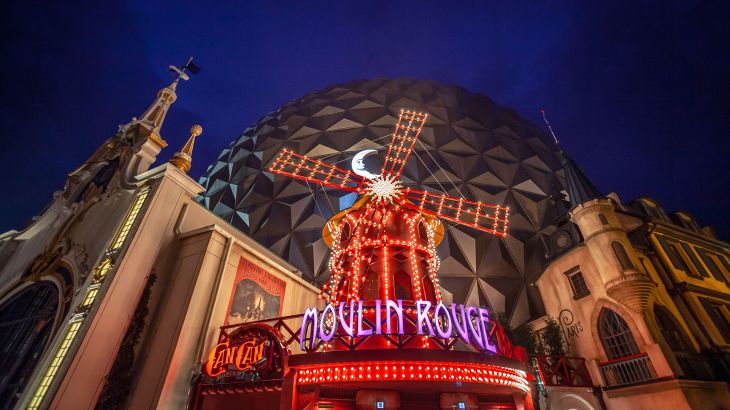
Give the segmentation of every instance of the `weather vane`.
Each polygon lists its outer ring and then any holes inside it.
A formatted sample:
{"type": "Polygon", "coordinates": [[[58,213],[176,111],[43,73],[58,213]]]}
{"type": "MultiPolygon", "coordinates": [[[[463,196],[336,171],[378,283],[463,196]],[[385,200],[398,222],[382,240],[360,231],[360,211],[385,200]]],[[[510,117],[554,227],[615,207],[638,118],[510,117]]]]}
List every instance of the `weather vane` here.
{"type": "Polygon", "coordinates": [[[190,79],[186,71],[188,71],[192,74],[197,74],[200,72],[201,68],[193,63],[193,57],[190,57],[186,64],[183,66],[179,66],[171,65],[168,67],[170,71],[175,73],[178,75],[178,79],[181,78],[186,81],[190,79]]]}

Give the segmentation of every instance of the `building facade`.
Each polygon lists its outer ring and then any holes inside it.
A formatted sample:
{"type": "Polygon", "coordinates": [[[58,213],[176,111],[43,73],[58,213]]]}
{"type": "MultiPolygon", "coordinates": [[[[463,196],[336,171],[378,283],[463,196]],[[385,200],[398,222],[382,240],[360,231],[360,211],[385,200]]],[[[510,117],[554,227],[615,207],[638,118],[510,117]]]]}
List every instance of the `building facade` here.
{"type": "MultiPolygon", "coordinates": [[[[608,408],[637,409],[664,406],[675,408],[730,408],[727,334],[730,261],[730,244],[717,240],[710,229],[700,229],[697,223],[685,213],[676,213],[669,217],[656,202],[647,197],[624,205],[615,194],[602,198],[591,188],[572,190],[576,195],[569,218],[579,232],[579,239],[556,254],[536,283],[543,297],[547,314],[559,322],[568,355],[584,358],[593,381],[598,388],[597,394],[608,408]]],[[[570,389],[559,389],[542,401],[562,400],[568,394],[576,394],[570,389]]],[[[546,320],[542,318],[532,322],[536,329],[545,328],[546,320]]],[[[585,180],[571,177],[570,184],[588,184],[585,180]]]]}
{"type": "Polygon", "coordinates": [[[65,189],[54,194],[54,200],[27,229],[5,233],[1,238],[0,337],[3,371],[0,381],[0,408],[186,408],[191,390],[191,382],[207,352],[216,344],[220,326],[254,317],[291,315],[317,303],[319,290],[301,279],[301,275],[291,265],[216,217],[194,200],[204,189],[187,175],[193,141],[203,130],[194,126],[187,144],[166,163],[151,168],[166,143],[159,134],[167,111],[176,97],[177,80],[161,91],[151,106],[142,116],[127,124],[103,144],[86,163],[70,174],[65,189]]]}
{"type": "Polygon", "coordinates": [[[188,176],[194,143],[203,130],[195,125],[181,149],[163,160],[162,127],[182,76],[159,92],[150,107],[101,144],[91,158],[70,174],[64,187],[26,229],[0,234],[0,380],[0,408],[120,408],[211,409],[238,406],[285,409],[353,408],[421,409],[650,408],[664,402],[680,408],[728,408],[728,353],[730,349],[730,247],[682,212],[668,217],[654,201],[645,198],[623,205],[615,195],[601,196],[570,158],[533,126],[485,97],[429,82],[378,79],[330,87],[297,100],[264,117],[226,149],[198,183],[188,176]],[[564,356],[530,356],[509,341],[502,326],[515,327],[530,320],[537,331],[544,327],[544,315],[558,319],[565,349],[564,356]],[[387,150],[381,175],[391,175],[378,185],[336,165],[364,148],[387,150]],[[402,126],[404,107],[431,114],[411,112],[411,123],[402,126]],[[345,192],[310,187],[315,180],[345,192]]]}

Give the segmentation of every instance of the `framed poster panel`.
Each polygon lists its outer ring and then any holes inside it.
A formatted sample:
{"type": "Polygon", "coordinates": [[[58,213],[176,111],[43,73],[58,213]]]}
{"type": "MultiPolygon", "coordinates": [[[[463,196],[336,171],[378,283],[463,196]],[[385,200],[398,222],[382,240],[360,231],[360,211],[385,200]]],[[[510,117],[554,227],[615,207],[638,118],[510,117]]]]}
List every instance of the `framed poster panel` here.
{"type": "Polygon", "coordinates": [[[239,261],[228,307],[225,325],[244,323],[273,318],[281,316],[282,312],[286,282],[269,272],[259,265],[242,256],[239,261]]]}

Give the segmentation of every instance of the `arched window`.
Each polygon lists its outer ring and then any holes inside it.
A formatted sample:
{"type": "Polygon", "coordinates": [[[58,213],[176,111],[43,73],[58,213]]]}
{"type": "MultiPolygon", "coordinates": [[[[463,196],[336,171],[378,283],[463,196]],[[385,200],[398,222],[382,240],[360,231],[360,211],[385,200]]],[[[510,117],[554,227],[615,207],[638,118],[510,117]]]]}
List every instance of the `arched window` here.
{"type": "Polygon", "coordinates": [[[409,300],[413,300],[412,285],[411,278],[408,274],[401,270],[397,272],[394,276],[395,288],[395,293],[396,299],[409,300]]]}
{"type": "Polygon", "coordinates": [[[424,275],[423,280],[423,299],[426,300],[434,300],[435,302],[435,290],[434,285],[428,275],[424,275]]]}
{"type": "Polygon", "coordinates": [[[618,359],[638,354],[640,353],[634,338],[628,325],[622,317],[612,310],[603,308],[599,316],[598,327],[600,339],[607,356],[609,360],[618,359]]]}
{"type": "Polygon", "coordinates": [[[427,230],[425,224],[425,222],[421,221],[418,225],[418,229],[419,239],[424,242],[428,241],[428,237],[427,230]]]}
{"type": "Polygon", "coordinates": [[[0,307],[0,370],[0,401],[11,408],[20,393],[26,385],[45,348],[53,333],[55,321],[59,306],[59,295],[57,286],[50,282],[41,282],[30,286],[20,292],[0,307]]]}
{"type": "Polygon", "coordinates": [[[598,216],[600,221],[602,225],[608,225],[609,223],[605,215],[601,213],[599,213],[598,216]]]}
{"type": "Polygon", "coordinates": [[[350,239],[352,235],[352,228],[350,223],[346,221],[343,224],[340,236],[340,245],[342,246],[346,246],[349,242],[350,239]]]}
{"type": "Polygon", "coordinates": [[[634,266],[626,251],[624,247],[621,243],[617,241],[613,241],[611,244],[612,249],[621,266],[625,270],[630,269],[634,269],[634,266]]]}
{"type": "Polygon", "coordinates": [[[654,311],[655,320],[659,328],[661,333],[670,349],[675,352],[692,352],[691,346],[685,334],[670,312],[665,308],[655,304],[654,311]]]}
{"type": "Polygon", "coordinates": [[[367,273],[365,277],[365,281],[361,284],[361,299],[366,300],[375,300],[380,298],[379,291],[380,288],[379,273],[371,268],[367,273]]]}

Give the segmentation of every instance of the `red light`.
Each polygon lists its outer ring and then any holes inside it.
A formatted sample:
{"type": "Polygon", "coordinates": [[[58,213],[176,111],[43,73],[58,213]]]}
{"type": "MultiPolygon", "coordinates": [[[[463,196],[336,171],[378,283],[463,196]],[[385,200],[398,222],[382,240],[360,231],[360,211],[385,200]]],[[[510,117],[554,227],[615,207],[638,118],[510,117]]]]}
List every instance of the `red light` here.
{"type": "Polygon", "coordinates": [[[417,377],[418,381],[443,381],[497,385],[507,386],[528,392],[530,388],[524,371],[501,366],[471,363],[432,362],[416,361],[399,361],[397,362],[361,362],[311,365],[298,367],[297,382],[301,384],[315,384],[321,382],[323,377],[314,377],[314,373],[326,373],[328,381],[333,382],[378,380],[382,378],[391,381],[411,381],[417,378],[415,374],[409,371],[416,367],[419,371],[417,377]],[[337,376],[348,372],[341,377],[337,376]],[[408,366],[409,372],[405,371],[408,366]],[[333,379],[332,374],[336,374],[333,379]]]}

